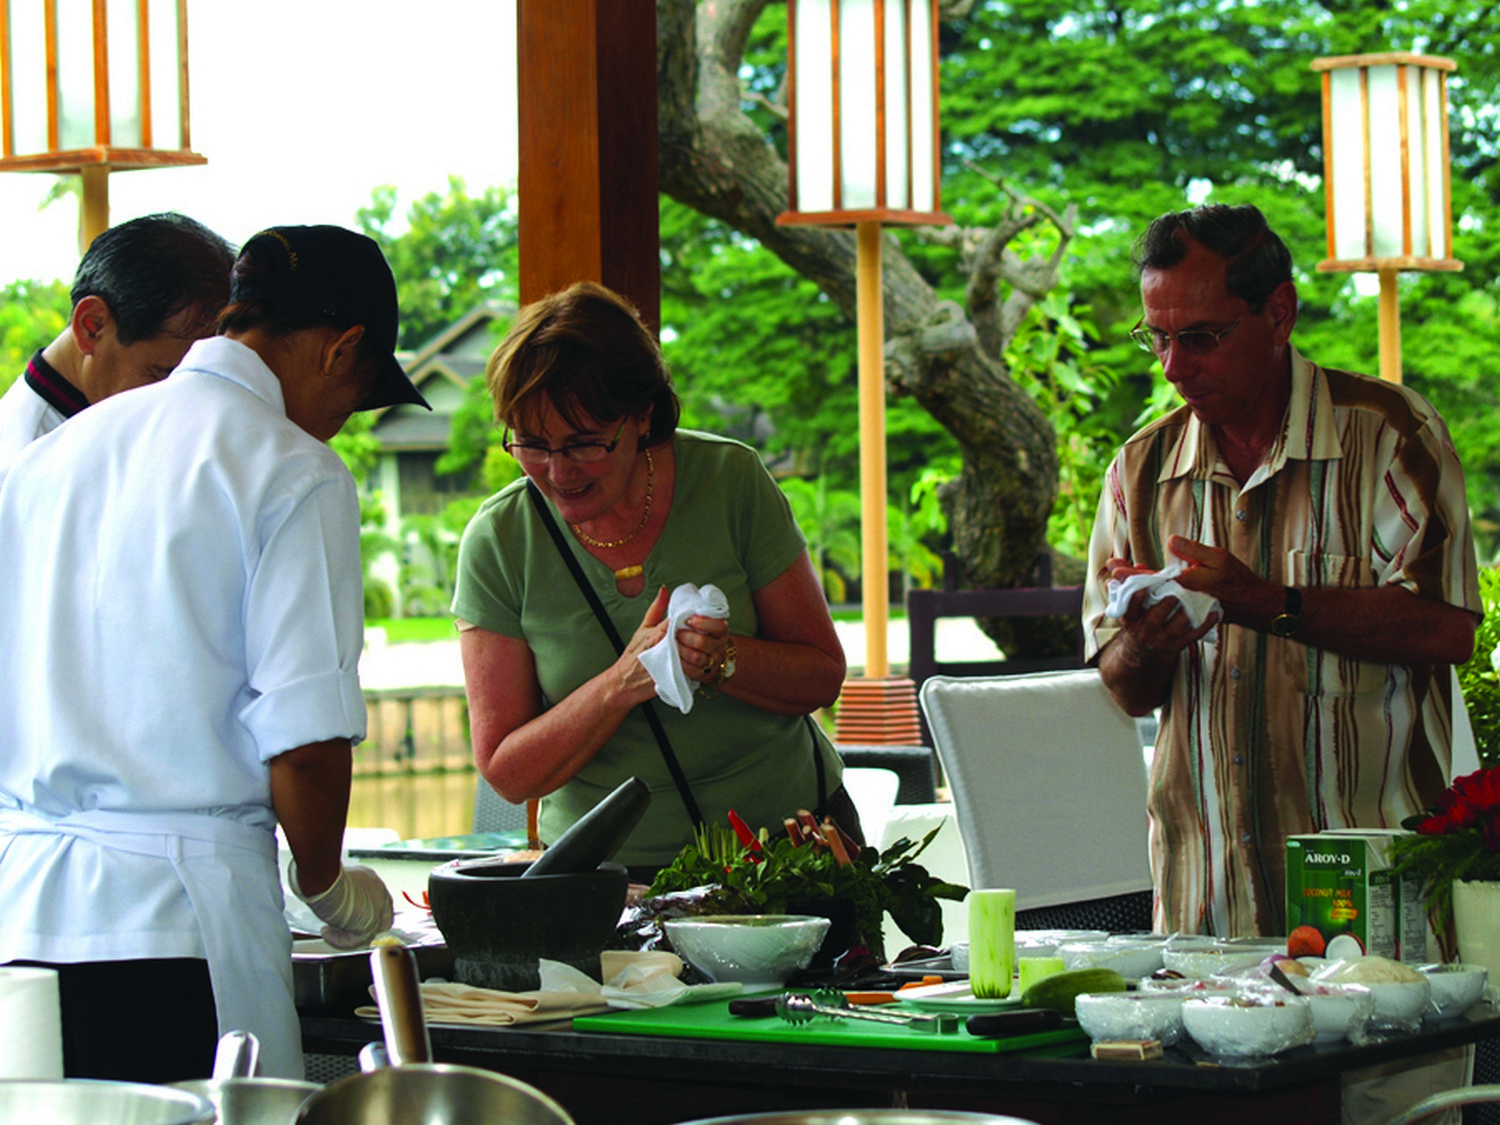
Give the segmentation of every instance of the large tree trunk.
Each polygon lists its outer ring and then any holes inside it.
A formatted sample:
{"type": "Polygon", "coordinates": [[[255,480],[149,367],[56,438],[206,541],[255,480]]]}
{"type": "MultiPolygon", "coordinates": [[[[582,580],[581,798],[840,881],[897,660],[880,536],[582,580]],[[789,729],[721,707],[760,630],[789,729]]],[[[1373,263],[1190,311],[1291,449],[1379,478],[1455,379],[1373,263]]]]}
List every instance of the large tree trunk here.
{"type": "MultiPolygon", "coordinates": [[[[970,275],[965,307],[939,300],[890,236],[883,247],[886,382],[890,393],[911,395],[955,437],[963,452],[963,471],[942,494],[962,570],[961,585],[1004,588],[1028,582],[1039,552],[1045,550],[1046,522],[1058,489],[1055,430],[1022,388],[1009,378],[1000,357],[1027,308],[1056,284],[1056,260],[1020,262],[1006,246],[1021,229],[1048,221],[1058,224],[1066,246],[1071,220],[1017,200],[1004,224],[993,230],[950,232],[947,237],[961,239],[970,275]],[[998,299],[1001,279],[1013,285],[1005,302],[998,299]]],[[[674,199],[731,225],[760,242],[800,274],[812,280],[851,317],[855,317],[855,242],[853,232],[774,223],[787,206],[787,166],[743,108],[739,74],[748,35],[768,0],[657,0],[661,189],[674,199]]],[[[1037,643],[1012,636],[1003,626],[993,631],[1002,647],[1036,650],[1037,643]]]]}

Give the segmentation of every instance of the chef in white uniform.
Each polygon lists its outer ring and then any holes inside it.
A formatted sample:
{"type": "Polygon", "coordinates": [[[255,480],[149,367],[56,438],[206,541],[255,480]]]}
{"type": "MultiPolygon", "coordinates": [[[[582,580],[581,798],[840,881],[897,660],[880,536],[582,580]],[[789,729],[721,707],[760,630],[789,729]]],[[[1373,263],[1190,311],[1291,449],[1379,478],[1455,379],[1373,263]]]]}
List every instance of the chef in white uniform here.
{"type": "Polygon", "coordinates": [[[364,625],[355,481],[326,443],[354,411],[402,402],[426,404],[394,358],[398,310],[391,272],[374,241],[337,227],[281,227],[254,236],[236,261],[229,304],[215,337],[197,342],[166,381],[101,403],[23,450],[0,487],[0,648],[8,656],[0,700],[0,960],[57,966],[62,990],[65,1068],[69,1076],[164,1081],[207,1076],[217,1035],[242,1028],[260,1036],[262,1074],[301,1077],[302,1065],[274,833],[279,821],[293,855],[292,886],[326,924],[325,938],[350,948],[391,925],[391,896],[372,871],[340,863],[354,743],[365,735],[365,709],[356,671],[364,625]]]}

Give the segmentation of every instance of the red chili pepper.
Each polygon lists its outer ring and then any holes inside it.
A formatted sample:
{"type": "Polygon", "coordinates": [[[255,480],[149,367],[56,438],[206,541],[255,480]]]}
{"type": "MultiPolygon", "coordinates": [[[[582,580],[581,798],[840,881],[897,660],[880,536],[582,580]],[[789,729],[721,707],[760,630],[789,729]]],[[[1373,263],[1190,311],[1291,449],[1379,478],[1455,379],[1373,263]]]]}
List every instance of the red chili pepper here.
{"type": "Polygon", "coordinates": [[[415,907],[426,910],[431,910],[428,893],[424,891],[421,892],[421,901],[419,902],[411,896],[409,892],[403,890],[402,894],[406,901],[415,907]]]}
{"type": "Polygon", "coordinates": [[[756,852],[762,851],[760,841],[747,824],[732,808],[728,813],[728,819],[742,846],[756,852]]]}

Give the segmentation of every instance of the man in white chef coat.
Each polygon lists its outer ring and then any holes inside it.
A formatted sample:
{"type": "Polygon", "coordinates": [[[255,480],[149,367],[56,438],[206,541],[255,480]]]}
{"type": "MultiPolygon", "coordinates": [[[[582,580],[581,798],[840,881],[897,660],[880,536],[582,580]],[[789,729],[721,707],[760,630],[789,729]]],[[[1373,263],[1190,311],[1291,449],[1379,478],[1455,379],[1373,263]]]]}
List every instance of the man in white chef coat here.
{"type": "Polygon", "coordinates": [[[217,314],[228,301],[234,250],[227,241],[194,220],[173,212],[131,219],[99,234],[84,254],[71,285],[72,313],[68,324],[53,341],[35,353],[23,374],[0,399],[0,479],[20,450],[83,409],[114,394],[162,380],[177,366],[194,340],[210,336],[217,314]]]}

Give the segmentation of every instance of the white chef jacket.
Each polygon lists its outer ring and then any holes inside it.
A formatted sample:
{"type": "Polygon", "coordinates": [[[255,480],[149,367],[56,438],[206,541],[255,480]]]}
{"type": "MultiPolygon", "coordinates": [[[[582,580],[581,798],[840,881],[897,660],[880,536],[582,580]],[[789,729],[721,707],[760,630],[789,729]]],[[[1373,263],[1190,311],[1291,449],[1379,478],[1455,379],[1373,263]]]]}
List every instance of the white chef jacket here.
{"type": "Polygon", "coordinates": [[[66,416],[28,385],[24,377],[18,377],[0,399],[0,480],[3,480],[9,465],[20,451],[36,439],[59,426],[66,416]]]}
{"type": "Polygon", "coordinates": [[[365,710],[356,672],[363,627],[358,505],[353,479],[335,454],[287,419],[278,380],[251,349],[224,337],[196,342],[178,369],[162,383],[103,401],[25,449],[0,486],[0,651],[11,654],[0,691],[0,960],[80,961],[207,956],[223,1030],[261,1028],[263,1074],[301,1074],[291,989],[288,930],[281,918],[267,761],[283,751],[323,739],[364,737],[365,710]]]}

